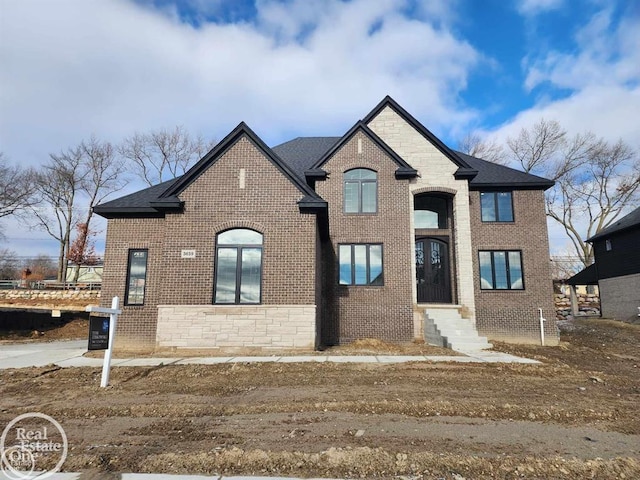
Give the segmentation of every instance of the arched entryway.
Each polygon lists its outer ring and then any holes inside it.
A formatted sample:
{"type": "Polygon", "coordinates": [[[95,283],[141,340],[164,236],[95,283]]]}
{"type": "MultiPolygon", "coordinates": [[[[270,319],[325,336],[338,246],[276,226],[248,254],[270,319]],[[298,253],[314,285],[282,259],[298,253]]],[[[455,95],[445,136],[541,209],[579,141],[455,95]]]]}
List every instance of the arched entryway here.
{"type": "Polygon", "coordinates": [[[424,238],[416,238],[415,248],[416,266],[416,279],[418,303],[451,303],[451,292],[450,277],[448,244],[438,239],[426,237],[424,238]]]}
{"type": "Polygon", "coordinates": [[[417,303],[452,303],[453,299],[452,276],[452,253],[450,247],[452,243],[452,195],[432,192],[414,195],[415,260],[416,286],[417,303]]]}

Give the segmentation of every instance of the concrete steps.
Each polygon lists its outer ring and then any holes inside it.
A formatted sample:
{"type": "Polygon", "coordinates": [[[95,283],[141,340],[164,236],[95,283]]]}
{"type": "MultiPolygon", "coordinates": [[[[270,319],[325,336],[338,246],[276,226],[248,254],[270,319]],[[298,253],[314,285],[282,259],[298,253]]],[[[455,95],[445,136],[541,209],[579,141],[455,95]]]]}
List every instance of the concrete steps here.
{"type": "Polygon", "coordinates": [[[491,348],[493,345],[488,342],[486,337],[479,336],[475,326],[471,320],[463,318],[460,314],[460,307],[456,305],[443,305],[441,306],[429,306],[424,308],[424,335],[425,341],[429,344],[464,352],[471,352],[491,348]]]}

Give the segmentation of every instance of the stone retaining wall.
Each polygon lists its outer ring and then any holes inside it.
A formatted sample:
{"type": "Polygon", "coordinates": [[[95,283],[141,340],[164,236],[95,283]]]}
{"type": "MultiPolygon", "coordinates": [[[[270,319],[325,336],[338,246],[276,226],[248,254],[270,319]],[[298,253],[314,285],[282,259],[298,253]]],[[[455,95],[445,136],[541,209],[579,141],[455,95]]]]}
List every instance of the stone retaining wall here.
{"type": "Polygon", "coordinates": [[[0,290],[0,303],[18,303],[23,300],[27,301],[31,304],[33,301],[37,301],[48,304],[58,301],[63,301],[68,302],[73,300],[77,300],[85,303],[90,300],[96,300],[96,304],[100,298],[100,290],[41,290],[19,289],[12,289],[10,290],[0,290]]]}
{"type": "MultiPolygon", "coordinates": [[[[578,306],[578,310],[577,315],[600,315],[600,300],[597,294],[577,294],[578,306]]],[[[572,314],[571,309],[571,300],[569,295],[560,293],[554,295],[554,299],[556,311],[556,318],[559,320],[565,320],[568,316],[572,314]]]]}

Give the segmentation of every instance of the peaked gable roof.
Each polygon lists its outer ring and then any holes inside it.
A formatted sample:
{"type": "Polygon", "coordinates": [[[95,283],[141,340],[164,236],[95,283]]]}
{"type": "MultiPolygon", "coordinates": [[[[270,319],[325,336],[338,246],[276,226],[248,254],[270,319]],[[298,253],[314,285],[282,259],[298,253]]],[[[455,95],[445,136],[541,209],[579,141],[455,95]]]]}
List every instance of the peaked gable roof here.
{"type": "Polygon", "coordinates": [[[438,138],[400,105],[391,97],[388,95],[363,119],[364,124],[369,124],[381,111],[388,107],[394,111],[404,120],[433,145],[444,155],[459,168],[454,175],[459,179],[466,178],[472,179],[478,172],[457,155],[457,153],[448,147],[438,138]]]}
{"type": "Polygon", "coordinates": [[[307,177],[325,177],[327,173],[322,170],[322,166],[328,161],[349,141],[359,132],[363,133],[389,156],[398,166],[396,173],[396,178],[409,178],[417,176],[417,171],[408,164],[364,123],[363,121],[359,121],[338,141],[333,144],[313,165],[311,168],[304,172],[307,177]]]}
{"type": "Polygon", "coordinates": [[[588,242],[592,242],[622,231],[636,227],[640,227],[640,207],[637,208],[616,222],[609,226],[587,240],[588,242]]]}
{"type": "Polygon", "coordinates": [[[326,209],[327,203],[312,189],[274,152],[242,121],[237,127],[233,130],[209,152],[183,175],[173,179],[93,207],[94,212],[106,218],[130,217],[134,216],[145,217],[162,217],[166,211],[182,210],[183,204],[178,195],[183,191],[235,144],[238,140],[244,136],[249,139],[257,149],[291,181],[303,195],[298,204],[301,211],[313,213],[326,209]]]}
{"type": "Polygon", "coordinates": [[[237,142],[241,138],[245,136],[253,143],[255,147],[295,185],[305,197],[320,199],[318,195],[292,171],[290,167],[251,130],[246,123],[242,122],[233,130],[208,153],[179,179],[162,193],[159,197],[164,198],[180,195],[179,194],[185,189],[213,164],[237,142]]]}

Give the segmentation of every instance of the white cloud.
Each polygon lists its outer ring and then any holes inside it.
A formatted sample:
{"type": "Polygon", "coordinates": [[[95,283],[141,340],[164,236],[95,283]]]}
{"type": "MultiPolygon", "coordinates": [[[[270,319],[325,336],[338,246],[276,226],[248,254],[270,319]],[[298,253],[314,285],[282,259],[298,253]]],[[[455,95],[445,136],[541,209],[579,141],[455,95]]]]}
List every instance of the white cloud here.
{"type": "Polygon", "coordinates": [[[539,96],[535,106],[521,112],[494,133],[499,139],[515,135],[523,127],[530,126],[542,117],[557,120],[571,133],[589,130],[611,141],[621,138],[635,148],[640,148],[640,125],[636,120],[640,107],[640,51],[637,47],[640,43],[640,16],[627,16],[614,26],[611,10],[603,9],[576,33],[576,50],[572,52],[552,51],[529,66],[524,87],[539,96]],[[554,89],[567,90],[565,97],[553,99],[554,89]]]}
{"type": "Polygon", "coordinates": [[[48,154],[75,144],[94,133],[100,138],[116,141],[134,131],[183,124],[189,130],[219,139],[243,119],[271,144],[293,134],[340,134],[389,93],[437,132],[465,124],[475,113],[459,106],[456,95],[465,87],[470,70],[481,60],[479,55],[469,44],[431,23],[408,18],[402,13],[408,4],[403,0],[306,1],[294,0],[283,6],[276,1],[258,1],[256,22],[202,24],[199,28],[180,22],[174,11],[124,1],[68,0],[49,2],[25,1],[3,2],[0,29],[0,146],[13,161],[35,164],[45,161],[48,154]]]}
{"type": "Polygon", "coordinates": [[[529,16],[557,9],[561,7],[565,0],[519,0],[517,7],[518,10],[521,14],[529,16]]]}
{"type": "Polygon", "coordinates": [[[638,82],[640,78],[640,52],[637,47],[640,43],[640,23],[637,18],[629,18],[622,20],[620,26],[611,34],[612,12],[605,9],[594,16],[588,24],[577,33],[576,38],[579,53],[550,52],[547,56],[533,64],[528,73],[525,85],[530,90],[546,81],[559,88],[580,89],[596,84],[605,85],[623,85],[629,82],[638,82]]]}

